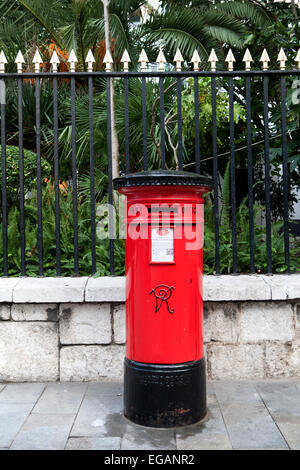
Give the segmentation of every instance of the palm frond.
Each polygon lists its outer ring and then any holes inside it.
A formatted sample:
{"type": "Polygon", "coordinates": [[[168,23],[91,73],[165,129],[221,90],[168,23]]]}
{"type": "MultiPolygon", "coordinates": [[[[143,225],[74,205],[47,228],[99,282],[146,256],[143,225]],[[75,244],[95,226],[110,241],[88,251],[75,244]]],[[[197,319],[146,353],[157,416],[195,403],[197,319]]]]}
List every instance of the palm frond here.
{"type": "Polygon", "coordinates": [[[221,3],[217,5],[218,10],[229,14],[239,19],[244,20],[254,25],[259,27],[263,27],[268,26],[272,24],[272,20],[269,13],[261,6],[258,5],[252,1],[226,1],[228,2],[221,3]]]}

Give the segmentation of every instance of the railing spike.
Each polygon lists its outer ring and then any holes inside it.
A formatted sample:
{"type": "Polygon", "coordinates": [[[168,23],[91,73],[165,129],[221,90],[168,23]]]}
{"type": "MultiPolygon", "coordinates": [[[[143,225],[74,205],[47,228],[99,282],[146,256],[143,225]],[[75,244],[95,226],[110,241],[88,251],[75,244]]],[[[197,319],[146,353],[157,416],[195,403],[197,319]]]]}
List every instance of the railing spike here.
{"type": "Polygon", "coordinates": [[[70,70],[73,74],[75,72],[76,62],[77,64],[78,60],[75,53],[74,49],[72,49],[70,54],[69,57],[68,61],[70,64],[70,70]]]}
{"type": "Polygon", "coordinates": [[[228,64],[228,69],[229,71],[233,71],[233,65],[236,60],[231,49],[230,49],[225,60],[228,64]]]}
{"type": "Polygon", "coordinates": [[[50,64],[52,65],[52,70],[55,74],[58,70],[58,65],[60,62],[59,58],[56,51],[55,49],[50,60],[50,64]]]}
{"type": "Polygon", "coordinates": [[[9,63],[8,62],[6,57],[3,51],[3,49],[0,54],[0,73],[5,73],[5,64],[9,63]]]}
{"type": "Polygon", "coordinates": [[[106,68],[106,72],[111,72],[112,69],[113,59],[109,50],[107,50],[104,57],[103,62],[104,63],[106,68]]]}
{"type": "Polygon", "coordinates": [[[194,51],[193,55],[191,59],[191,64],[192,62],[193,66],[194,71],[199,71],[199,64],[201,61],[199,54],[197,50],[194,50],[194,51]]]}
{"type": "Polygon", "coordinates": [[[177,48],[173,61],[176,63],[176,71],[180,72],[182,69],[181,64],[183,61],[184,60],[182,56],[181,52],[179,48],[177,48]]]}
{"type": "Polygon", "coordinates": [[[123,68],[124,72],[128,72],[129,70],[129,64],[131,61],[129,54],[127,50],[128,49],[125,49],[121,59],[121,63],[123,63],[123,68]]]}
{"type": "Polygon", "coordinates": [[[286,55],[283,49],[284,48],[281,48],[277,58],[277,60],[280,64],[280,70],[285,70],[286,66],[285,68],[285,64],[287,60],[287,59],[286,55]]]}
{"type": "Polygon", "coordinates": [[[163,52],[161,48],[160,51],[156,60],[156,63],[158,63],[158,70],[161,71],[165,71],[165,66],[166,62],[167,62],[163,52]]]}
{"type": "Polygon", "coordinates": [[[263,70],[268,70],[268,64],[270,60],[269,56],[266,49],[264,49],[260,59],[260,62],[264,63],[263,64],[263,70]]]}
{"type": "Polygon", "coordinates": [[[25,60],[21,51],[19,49],[19,51],[15,60],[15,62],[17,65],[17,71],[18,73],[22,73],[22,64],[25,63],[25,60]]]}
{"type": "Polygon", "coordinates": [[[210,55],[208,59],[208,63],[209,61],[211,64],[211,71],[216,71],[216,63],[219,61],[214,49],[213,47],[210,54],[210,55]]]}
{"type": "Polygon", "coordinates": [[[138,61],[141,65],[141,71],[144,72],[147,70],[147,65],[149,62],[149,60],[145,51],[145,49],[142,49],[141,53],[139,57],[138,61]]]}
{"type": "Polygon", "coordinates": [[[35,73],[39,73],[40,71],[40,64],[44,63],[41,57],[40,53],[38,49],[36,49],[36,51],[32,61],[35,67],[35,73]]]}
{"type": "Polygon", "coordinates": [[[86,57],[85,61],[88,65],[88,72],[93,72],[93,63],[97,62],[96,61],[92,52],[90,48],[86,57]]]}
{"type": "Polygon", "coordinates": [[[247,48],[243,58],[243,62],[245,62],[245,69],[246,71],[250,71],[251,69],[251,62],[253,62],[253,59],[250,52],[248,48],[247,48]]]}

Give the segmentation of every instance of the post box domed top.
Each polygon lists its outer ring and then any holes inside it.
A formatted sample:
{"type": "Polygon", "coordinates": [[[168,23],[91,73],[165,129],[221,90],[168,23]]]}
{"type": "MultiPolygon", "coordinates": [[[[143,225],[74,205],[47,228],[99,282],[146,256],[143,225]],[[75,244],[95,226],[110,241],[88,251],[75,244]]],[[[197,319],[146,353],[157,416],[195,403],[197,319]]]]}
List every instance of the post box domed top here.
{"type": "Polygon", "coordinates": [[[212,178],[189,172],[179,171],[160,170],[158,171],[146,171],[122,176],[113,180],[114,189],[129,187],[158,186],[193,186],[210,188],[212,184],[212,178]]]}

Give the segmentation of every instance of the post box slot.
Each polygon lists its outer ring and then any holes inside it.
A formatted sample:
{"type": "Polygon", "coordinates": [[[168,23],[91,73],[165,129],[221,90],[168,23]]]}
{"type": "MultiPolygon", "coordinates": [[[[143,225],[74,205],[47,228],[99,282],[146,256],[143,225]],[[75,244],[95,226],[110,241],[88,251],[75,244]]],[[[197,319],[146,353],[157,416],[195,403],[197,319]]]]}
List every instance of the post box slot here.
{"type": "Polygon", "coordinates": [[[148,213],[168,212],[171,212],[178,213],[178,207],[149,207],[148,209],[148,213]]]}

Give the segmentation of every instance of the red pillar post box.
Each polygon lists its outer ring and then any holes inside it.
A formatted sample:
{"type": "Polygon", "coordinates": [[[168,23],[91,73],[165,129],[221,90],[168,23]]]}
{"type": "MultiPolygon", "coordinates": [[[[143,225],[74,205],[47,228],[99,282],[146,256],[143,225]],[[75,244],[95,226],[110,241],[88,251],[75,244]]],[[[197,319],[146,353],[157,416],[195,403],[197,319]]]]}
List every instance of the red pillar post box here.
{"type": "Polygon", "coordinates": [[[200,420],[206,415],[206,395],[205,362],[203,350],[203,302],[202,289],[203,263],[202,259],[203,245],[204,202],[202,197],[210,188],[211,178],[184,172],[159,171],[138,173],[114,179],[114,188],[126,196],[126,350],[124,384],[124,414],[130,420],[138,424],[155,427],[167,427],[191,424],[200,420]]]}

